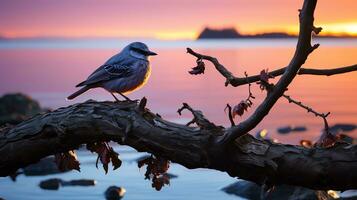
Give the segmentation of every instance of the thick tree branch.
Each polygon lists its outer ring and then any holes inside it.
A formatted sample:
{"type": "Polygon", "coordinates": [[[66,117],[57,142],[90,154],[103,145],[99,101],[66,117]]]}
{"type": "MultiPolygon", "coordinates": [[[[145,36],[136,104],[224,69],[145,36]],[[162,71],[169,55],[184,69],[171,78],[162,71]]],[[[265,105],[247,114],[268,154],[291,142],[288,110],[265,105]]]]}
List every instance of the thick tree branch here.
{"type": "Polygon", "coordinates": [[[311,35],[314,28],[313,22],[314,20],[313,14],[316,6],[317,0],[305,0],[302,8],[299,15],[300,23],[300,28],[298,41],[295,53],[291,61],[285,71],[283,75],[271,91],[268,92],[267,96],[261,104],[257,108],[253,114],[247,119],[236,126],[232,127],[220,142],[226,143],[234,141],[238,137],[243,133],[247,133],[259,124],[272,108],[280,97],[284,94],[285,90],[295,77],[301,67],[305,62],[309,54],[319,46],[318,44],[311,46],[311,35]]]}
{"type": "Polygon", "coordinates": [[[317,147],[310,149],[299,146],[278,144],[256,139],[250,135],[245,135],[223,147],[215,142],[221,132],[216,129],[189,127],[164,120],[146,109],[140,111],[135,103],[129,103],[97,102],[89,101],[53,111],[46,114],[38,115],[10,129],[3,129],[0,134],[0,176],[6,176],[14,172],[19,168],[35,162],[46,156],[78,148],[82,144],[111,140],[124,145],[128,145],[140,151],[145,151],[173,161],[189,168],[209,168],[227,172],[229,175],[262,184],[267,181],[271,184],[286,184],[302,186],[320,190],[325,190],[329,189],[342,190],[357,188],[357,150],[357,146],[338,142],[335,146],[328,148],[321,148],[317,147]],[[129,127],[130,131],[125,135],[129,127]]]}
{"type": "MultiPolygon", "coordinates": [[[[196,52],[189,48],[187,48],[187,52],[196,57],[210,61],[214,64],[216,68],[221,74],[223,76],[227,79],[225,83],[226,87],[229,83],[230,84],[234,87],[236,87],[250,83],[260,81],[260,75],[254,75],[246,77],[238,77],[234,76],[231,72],[218,62],[218,59],[210,56],[201,54],[196,52]]],[[[354,65],[336,68],[328,69],[301,68],[298,72],[298,75],[313,75],[330,76],[335,75],[357,71],[357,64],[354,64],[354,65]]],[[[284,74],[285,71],[287,67],[284,67],[279,69],[269,72],[269,74],[275,77],[284,74]]]]}

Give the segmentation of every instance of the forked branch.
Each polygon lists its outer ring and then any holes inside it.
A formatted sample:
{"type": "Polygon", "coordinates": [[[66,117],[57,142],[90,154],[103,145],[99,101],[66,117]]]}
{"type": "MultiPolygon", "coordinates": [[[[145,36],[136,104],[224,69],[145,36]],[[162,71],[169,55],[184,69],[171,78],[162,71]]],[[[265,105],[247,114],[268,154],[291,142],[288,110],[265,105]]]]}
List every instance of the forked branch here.
{"type": "Polygon", "coordinates": [[[295,53],[291,61],[282,76],[271,91],[267,95],[263,101],[257,108],[253,114],[247,119],[236,126],[232,127],[224,137],[221,141],[225,144],[233,141],[243,133],[247,133],[259,124],[272,108],[280,97],[283,95],[286,89],[293,80],[301,67],[305,62],[309,54],[316,49],[320,45],[316,44],[311,46],[311,35],[314,28],[314,23],[313,25],[314,18],[313,16],[317,1],[318,0],[305,0],[299,15],[300,23],[299,37],[295,53]]]}

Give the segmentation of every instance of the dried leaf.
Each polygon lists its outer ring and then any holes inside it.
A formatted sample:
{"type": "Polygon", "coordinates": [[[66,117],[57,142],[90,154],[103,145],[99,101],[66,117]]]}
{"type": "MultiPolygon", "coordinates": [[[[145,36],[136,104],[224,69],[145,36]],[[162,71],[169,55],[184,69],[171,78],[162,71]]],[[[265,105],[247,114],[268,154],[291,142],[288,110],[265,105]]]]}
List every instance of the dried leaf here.
{"type": "Polygon", "coordinates": [[[324,131],[321,135],[319,139],[316,143],[315,145],[322,147],[329,147],[334,145],[339,138],[328,131],[324,131]]]}
{"type": "Polygon", "coordinates": [[[240,103],[235,106],[234,107],[232,111],[232,114],[233,118],[237,115],[241,116],[245,113],[244,112],[248,110],[248,108],[252,106],[252,102],[249,100],[242,100],[240,103]]]}
{"type": "Polygon", "coordinates": [[[166,174],[164,174],[158,177],[154,177],[152,181],[152,187],[156,189],[158,191],[160,191],[164,185],[169,185],[170,183],[170,179],[168,175],[166,174]]]}
{"type": "Polygon", "coordinates": [[[119,158],[119,154],[114,151],[112,147],[111,148],[107,142],[98,142],[100,143],[88,144],[87,145],[87,149],[91,151],[92,152],[96,152],[98,155],[96,162],[96,166],[98,169],[98,164],[99,160],[100,160],[102,164],[106,174],[107,174],[108,170],[108,164],[112,161],[113,169],[114,170],[120,167],[122,163],[122,162],[119,158]]]}
{"type": "Polygon", "coordinates": [[[265,90],[267,86],[268,85],[272,85],[269,83],[269,79],[271,78],[274,78],[274,75],[273,77],[270,73],[269,75],[268,69],[265,69],[261,71],[260,74],[260,81],[259,81],[256,83],[260,85],[260,89],[263,90],[265,90]]]}
{"type": "Polygon", "coordinates": [[[111,148],[111,151],[109,152],[109,156],[113,166],[113,170],[115,170],[119,168],[121,166],[122,162],[119,158],[119,154],[117,153],[111,148]]]}
{"type": "Polygon", "coordinates": [[[269,79],[272,78],[273,78],[275,77],[270,74],[269,73],[268,69],[264,69],[266,70],[262,70],[260,73],[260,79],[261,81],[265,81],[265,82],[269,83],[269,79]]]}
{"type": "Polygon", "coordinates": [[[313,26],[313,32],[317,35],[322,31],[322,27],[317,27],[313,26]]]}
{"type": "Polygon", "coordinates": [[[80,164],[74,151],[70,151],[63,153],[55,154],[55,161],[59,170],[62,171],[72,170],[74,169],[78,171],[80,171],[80,167],[79,166],[80,164]]]}
{"type": "Polygon", "coordinates": [[[144,165],[148,165],[150,162],[152,158],[150,157],[146,157],[148,158],[145,158],[141,160],[138,161],[138,167],[140,168],[144,166],[144,165]]]}
{"type": "Polygon", "coordinates": [[[195,62],[197,62],[197,66],[192,68],[192,70],[188,72],[193,75],[203,74],[205,70],[205,63],[200,59],[195,62]]]}
{"type": "Polygon", "coordinates": [[[169,183],[169,177],[166,173],[169,167],[169,161],[163,158],[151,156],[138,161],[138,167],[140,168],[144,166],[144,165],[148,165],[147,166],[145,174],[145,179],[148,179],[152,181],[152,187],[159,191],[164,185],[168,185],[169,183]]]}

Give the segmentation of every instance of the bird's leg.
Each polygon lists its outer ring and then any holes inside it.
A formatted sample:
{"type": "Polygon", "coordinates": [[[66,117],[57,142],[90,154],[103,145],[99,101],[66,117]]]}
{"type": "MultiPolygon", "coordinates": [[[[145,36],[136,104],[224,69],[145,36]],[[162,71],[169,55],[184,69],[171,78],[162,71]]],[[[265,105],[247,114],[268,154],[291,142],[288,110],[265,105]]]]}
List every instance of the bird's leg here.
{"type": "Polygon", "coordinates": [[[119,102],[119,100],[111,91],[110,93],[114,98],[116,101],[117,102],[119,102]]]}
{"type": "Polygon", "coordinates": [[[123,94],[119,92],[117,93],[119,94],[128,101],[132,101],[132,100],[123,94]]]}
{"type": "Polygon", "coordinates": [[[132,100],[123,94],[119,92],[118,92],[120,95],[128,101],[130,102],[134,102],[136,103],[139,101],[137,100],[132,100]]]}

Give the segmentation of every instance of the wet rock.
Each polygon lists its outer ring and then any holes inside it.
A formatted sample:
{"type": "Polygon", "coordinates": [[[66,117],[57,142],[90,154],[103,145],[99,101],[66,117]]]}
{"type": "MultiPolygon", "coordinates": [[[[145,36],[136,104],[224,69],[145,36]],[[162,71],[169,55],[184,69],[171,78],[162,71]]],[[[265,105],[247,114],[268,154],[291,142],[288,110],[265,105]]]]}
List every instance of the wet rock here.
{"type": "Polygon", "coordinates": [[[297,126],[293,128],[292,131],[295,132],[302,132],[307,131],[307,128],[303,126],[297,126]]]}
{"type": "Polygon", "coordinates": [[[357,127],[356,125],[352,124],[335,124],[335,125],[329,128],[329,129],[332,133],[345,132],[349,132],[355,130],[357,127]]]}
{"type": "Polygon", "coordinates": [[[287,134],[293,132],[302,132],[307,130],[307,128],[303,126],[295,126],[297,127],[289,126],[284,126],[286,127],[281,127],[277,129],[277,132],[281,134],[287,134]]]}
{"type": "Polygon", "coordinates": [[[39,186],[43,189],[50,190],[57,190],[61,187],[59,186],[94,186],[96,183],[96,181],[91,179],[79,179],[77,180],[65,181],[61,179],[55,178],[51,178],[53,179],[48,179],[40,182],[39,186]]]}
{"type": "MultiPolygon", "coordinates": [[[[287,200],[285,199],[293,200],[308,199],[313,200],[318,199],[316,194],[315,191],[310,189],[299,187],[284,185],[278,185],[280,186],[276,186],[274,190],[268,195],[266,199],[269,200],[287,200]]],[[[240,197],[252,200],[260,200],[260,196],[261,188],[260,186],[252,182],[246,181],[238,181],[223,188],[222,191],[223,191],[229,194],[236,195],[240,197]]]]}
{"type": "Polygon", "coordinates": [[[289,126],[285,127],[281,127],[277,129],[278,133],[283,134],[287,134],[291,132],[292,130],[293,129],[289,126]]]}
{"type": "Polygon", "coordinates": [[[339,134],[339,139],[344,142],[351,144],[354,144],[355,139],[347,135],[343,134],[339,134]]]}
{"type": "Polygon", "coordinates": [[[63,181],[62,181],[61,185],[64,186],[92,186],[96,185],[96,181],[92,179],[77,179],[79,180],[63,181]]]}
{"type": "Polygon", "coordinates": [[[105,196],[106,200],[119,200],[123,198],[126,191],[124,188],[115,186],[110,186],[105,192],[105,196]]]}
{"type": "Polygon", "coordinates": [[[39,176],[52,174],[63,173],[63,171],[60,171],[57,166],[56,164],[53,156],[49,156],[51,157],[48,157],[41,159],[38,163],[32,164],[24,168],[23,171],[26,176],[39,176]]]}
{"type": "Polygon", "coordinates": [[[19,93],[14,93],[16,94],[7,94],[1,97],[0,98],[0,126],[8,123],[11,124],[17,124],[43,111],[40,106],[38,102],[23,94],[19,93]]]}
{"type": "Polygon", "coordinates": [[[54,179],[50,179],[43,181],[41,181],[39,185],[40,187],[41,188],[47,190],[58,190],[60,186],[62,181],[61,179],[53,178],[54,179]]]}

